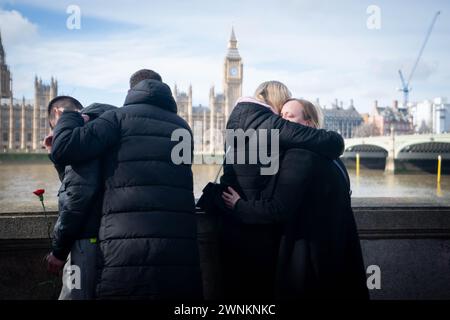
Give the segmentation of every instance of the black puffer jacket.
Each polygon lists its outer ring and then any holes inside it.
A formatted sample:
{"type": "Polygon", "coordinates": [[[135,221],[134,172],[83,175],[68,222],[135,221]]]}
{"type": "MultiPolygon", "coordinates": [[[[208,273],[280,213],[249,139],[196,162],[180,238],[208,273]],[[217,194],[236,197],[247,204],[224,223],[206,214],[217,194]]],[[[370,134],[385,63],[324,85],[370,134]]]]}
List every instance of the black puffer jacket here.
{"type": "Polygon", "coordinates": [[[100,265],[101,269],[97,292],[99,298],[200,299],[202,288],[197,238],[192,170],[189,164],[175,165],[171,159],[171,150],[178,143],[171,140],[172,132],[177,129],[190,130],[188,124],[176,114],[177,108],[169,87],[161,82],[145,79],[129,91],[124,106],[116,111],[106,113],[97,119],[82,126],[83,120],[78,113],[64,112],[54,132],[54,144],[52,152],[55,161],[63,164],[72,163],[103,156],[103,168],[105,180],[105,188],[101,224],[99,235],[101,254],[100,265]]]}
{"type": "MultiPolygon", "coordinates": [[[[275,272],[279,246],[280,230],[276,225],[243,224],[231,215],[225,213],[221,220],[221,226],[219,239],[225,298],[251,299],[256,298],[273,298],[274,289],[260,279],[269,279],[275,272]]],[[[344,141],[338,133],[324,130],[319,130],[288,121],[275,114],[268,107],[256,102],[239,102],[230,115],[227,125],[227,129],[248,131],[253,130],[258,135],[265,130],[269,134],[271,129],[278,129],[279,135],[279,155],[285,150],[292,148],[304,148],[333,159],[339,157],[344,149],[344,141]]],[[[260,199],[261,192],[269,182],[273,175],[261,175],[261,168],[265,166],[259,162],[250,165],[249,151],[259,154],[260,145],[252,145],[248,140],[244,146],[239,146],[227,156],[233,159],[235,164],[225,164],[221,184],[227,186],[232,186],[241,196],[245,200],[260,199]],[[242,164],[236,164],[238,151],[245,153],[246,162],[242,164]]],[[[271,149],[269,137],[267,150],[271,149]]],[[[275,160],[279,161],[276,154],[272,154],[275,160]]]]}
{"type": "MultiPolygon", "coordinates": [[[[75,241],[81,239],[97,238],[100,223],[101,211],[101,201],[102,197],[101,190],[101,171],[99,158],[81,163],[71,166],[55,166],[61,181],[61,186],[58,193],[58,207],[59,215],[54,228],[52,240],[52,252],[54,256],[61,260],[65,261],[75,241]]],[[[88,114],[91,118],[95,118],[107,111],[117,108],[111,105],[95,103],[85,108],[82,113],[88,114]]]]}

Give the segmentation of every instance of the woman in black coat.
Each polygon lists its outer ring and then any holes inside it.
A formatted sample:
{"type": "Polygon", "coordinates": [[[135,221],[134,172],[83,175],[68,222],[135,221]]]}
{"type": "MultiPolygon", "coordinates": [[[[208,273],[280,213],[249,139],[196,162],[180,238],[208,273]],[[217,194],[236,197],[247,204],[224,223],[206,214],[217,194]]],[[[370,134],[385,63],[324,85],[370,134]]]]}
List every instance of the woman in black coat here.
{"type": "MultiPolygon", "coordinates": [[[[233,216],[224,214],[221,219],[221,227],[219,235],[220,253],[222,270],[224,293],[225,298],[243,299],[262,298],[270,298],[274,289],[260,281],[274,272],[276,265],[267,262],[275,261],[278,253],[279,230],[272,225],[244,224],[233,216]]],[[[279,147],[281,151],[293,148],[303,148],[314,152],[331,159],[336,159],[343,153],[344,143],[342,137],[335,132],[318,129],[288,121],[278,116],[285,101],[290,98],[291,94],[285,85],[276,81],[270,81],[262,84],[257,89],[253,98],[243,98],[239,99],[227,122],[227,129],[248,131],[253,130],[258,134],[264,130],[276,129],[279,133],[279,147]]],[[[252,163],[237,164],[235,160],[233,164],[225,163],[221,184],[225,187],[231,186],[241,195],[244,200],[260,200],[262,191],[273,176],[261,174],[262,163],[250,164],[252,163]]],[[[245,151],[247,160],[250,151],[260,152],[252,148],[250,142],[246,141],[245,146],[230,150],[245,151]]],[[[237,158],[236,151],[226,158],[237,158]]]]}
{"type": "MultiPolygon", "coordinates": [[[[259,199],[245,200],[231,187],[222,195],[226,205],[233,210],[230,215],[245,224],[280,225],[282,229],[276,271],[266,279],[259,279],[266,283],[274,283],[274,297],[281,299],[318,298],[343,298],[368,299],[364,267],[359,240],[351,206],[349,178],[344,165],[340,161],[332,160],[304,149],[289,149],[283,154],[279,172],[264,189],[259,199]]],[[[307,125],[319,126],[321,121],[313,105],[307,101],[295,99],[286,103],[282,113],[285,118],[307,125]]],[[[270,265],[272,261],[266,261],[270,265]]]]}

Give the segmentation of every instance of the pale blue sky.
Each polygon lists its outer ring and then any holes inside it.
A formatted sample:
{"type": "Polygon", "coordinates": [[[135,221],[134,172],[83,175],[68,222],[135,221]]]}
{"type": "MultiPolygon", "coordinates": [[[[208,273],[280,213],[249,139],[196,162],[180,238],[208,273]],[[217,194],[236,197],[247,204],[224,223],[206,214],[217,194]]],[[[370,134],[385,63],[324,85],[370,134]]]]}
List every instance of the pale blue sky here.
{"type": "Polygon", "coordinates": [[[321,102],[327,104],[337,98],[346,104],[353,98],[356,106],[362,112],[369,111],[376,98],[383,104],[390,104],[395,99],[401,100],[401,95],[396,90],[400,85],[397,73],[399,67],[409,73],[434,13],[438,10],[442,11],[412,82],[411,100],[421,100],[438,96],[450,96],[450,1],[311,1],[204,1],[135,1],[64,1],[0,0],[0,27],[9,65],[13,74],[16,97],[33,98],[33,80],[35,73],[48,82],[52,74],[59,79],[60,93],[75,95],[82,103],[103,102],[121,105],[126,94],[129,75],[139,68],[151,68],[160,72],[164,80],[172,87],[175,82],[184,90],[192,83],[195,104],[207,105],[210,86],[214,84],[218,93],[222,90],[222,68],[231,26],[234,25],[244,63],[244,95],[251,95],[259,82],[274,79],[286,82],[295,96],[313,99],[320,98],[321,102]],[[67,9],[68,4],[77,4],[81,10],[81,30],[66,29],[67,9]],[[369,16],[366,12],[368,5],[377,5],[381,10],[381,30],[369,30],[365,24],[369,16]]]}

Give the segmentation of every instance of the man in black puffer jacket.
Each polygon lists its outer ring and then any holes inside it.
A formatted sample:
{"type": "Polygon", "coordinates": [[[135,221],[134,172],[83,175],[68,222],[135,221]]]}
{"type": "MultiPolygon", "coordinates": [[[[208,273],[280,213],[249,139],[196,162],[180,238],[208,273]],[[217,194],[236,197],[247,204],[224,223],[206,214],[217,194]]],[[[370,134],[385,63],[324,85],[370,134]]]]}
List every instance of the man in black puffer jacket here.
{"type": "Polygon", "coordinates": [[[202,287],[197,238],[192,170],[190,164],[175,165],[171,158],[172,149],[178,142],[170,140],[174,130],[181,129],[191,132],[187,123],[177,115],[177,107],[169,87],[162,82],[159,75],[149,70],[143,70],[133,75],[129,91],[123,107],[107,113],[85,125],[82,117],[76,112],[63,112],[55,129],[52,156],[56,163],[65,165],[76,163],[103,156],[104,194],[99,240],[101,254],[99,282],[97,286],[97,297],[109,299],[115,298],[182,299],[201,299],[202,287]]]}
{"type": "MultiPolygon", "coordinates": [[[[100,223],[102,194],[101,185],[101,168],[99,159],[95,159],[71,166],[55,166],[61,181],[61,186],[58,193],[58,218],[55,224],[52,239],[52,251],[47,258],[49,271],[58,273],[68,257],[67,267],[74,265],[80,268],[80,286],[69,287],[67,281],[67,272],[63,272],[63,287],[59,299],[64,300],[85,300],[94,298],[95,292],[97,240],[100,223]]],[[[74,111],[89,115],[92,120],[107,111],[115,109],[116,107],[104,104],[95,103],[83,109],[81,105],[76,99],[66,96],[58,96],[49,103],[48,113],[50,126],[54,126],[55,109],[63,106],[74,111]]],[[[49,150],[51,150],[51,142],[49,138],[44,143],[49,150]]]]}

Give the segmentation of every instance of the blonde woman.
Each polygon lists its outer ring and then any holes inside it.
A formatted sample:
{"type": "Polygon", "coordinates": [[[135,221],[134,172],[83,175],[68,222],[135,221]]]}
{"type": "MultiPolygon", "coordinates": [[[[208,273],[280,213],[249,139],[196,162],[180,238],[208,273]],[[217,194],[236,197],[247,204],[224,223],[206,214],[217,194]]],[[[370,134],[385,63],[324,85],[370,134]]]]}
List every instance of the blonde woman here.
{"type": "MultiPolygon", "coordinates": [[[[270,298],[273,290],[268,280],[269,276],[274,273],[278,248],[279,235],[273,225],[259,225],[245,224],[229,214],[221,215],[220,250],[225,298],[270,298]]],[[[247,132],[255,130],[257,135],[264,130],[270,131],[272,128],[279,131],[279,146],[281,151],[291,148],[303,148],[314,152],[331,159],[336,159],[341,155],[344,145],[342,137],[337,133],[313,128],[286,120],[279,115],[285,102],[291,98],[291,93],[285,85],[278,81],[267,81],[258,86],[253,97],[240,98],[230,115],[227,124],[227,129],[240,130],[247,132]]],[[[243,199],[250,201],[260,198],[261,191],[265,188],[271,177],[267,175],[261,175],[262,163],[250,163],[248,155],[250,151],[259,153],[259,143],[256,150],[246,141],[244,146],[238,146],[233,150],[245,151],[246,163],[225,163],[221,184],[223,189],[231,187],[238,192],[243,199]]],[[[237,160],[236,154],[231,154],[227,158],[237,160]]],[[[222,210],[227,211],[225,207],[222,201],[222,210]]]]}
{"type": "MultiPolygon", "coordinates": [[[[267,81],[259,85],[254,94],[254,98],[261,103],[266,104],[275,114],[280,114],[282,108],[285,102],[286,101],[291,98],[292,95],[288,88],[282,83],[278,81],[267,81]]],[[[244,98],[237,101],[241,102],[246,101],[246,99],[244,98]]]]}
{"type": "MultiPolygon", "coordinates": [[[[258,199],[244,199],[231,186],[222,196],[227,207],[232,210],[230,216],[246,225],[256,225],[281,226],[282,230],[275,271],[264,281],[275,283],[272,294],[279,299],[322,298],[337,298],[364,299],[368,298],[363,260],[350,200],[350,184],[345,167],[340,161],[332,160],[307,150],[292,148],[284,152],[278,174],[269,181],[258,199]]],[[[300,99],[289,99],[282,108],[281,115],[287,120],[319,129],[323,121],[320,109],[308,101],[300,99]]]]}

